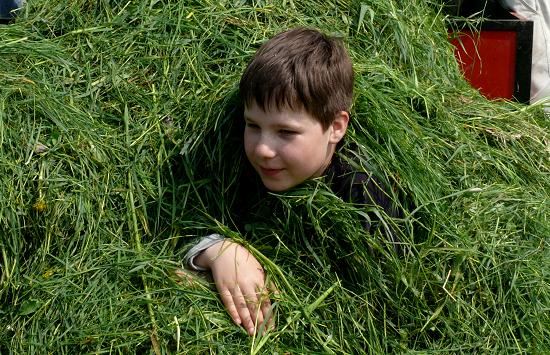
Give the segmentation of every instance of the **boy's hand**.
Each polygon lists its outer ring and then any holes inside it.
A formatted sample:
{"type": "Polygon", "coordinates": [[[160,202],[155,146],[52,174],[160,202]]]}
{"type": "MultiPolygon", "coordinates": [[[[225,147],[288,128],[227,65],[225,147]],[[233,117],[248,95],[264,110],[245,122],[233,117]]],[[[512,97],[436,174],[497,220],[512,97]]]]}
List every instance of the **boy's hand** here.
{"type": "Polygon", "coordinates": [[[196,265],[210,269],[215,283],[222,300],[230,315],[235,323],[243,326],[247,331],[249,335],[254,335],[257,326],[261,325],[268,318],[271,305],[265,281],[264,270],[257,260],[242,245],[225,240],[218,243],[203,251],[195,260],[196,265]]]}

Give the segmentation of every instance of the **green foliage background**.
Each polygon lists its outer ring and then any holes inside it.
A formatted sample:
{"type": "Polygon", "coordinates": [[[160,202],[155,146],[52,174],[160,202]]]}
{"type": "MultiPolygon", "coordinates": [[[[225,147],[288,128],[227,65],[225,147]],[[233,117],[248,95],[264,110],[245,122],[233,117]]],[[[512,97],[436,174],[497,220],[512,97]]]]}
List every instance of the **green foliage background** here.
{"type": "Polygon", "coordinates": [[[539,107],[486,101],[462,79],[448,42],[445,21],[437,4],[417,0],[313,1],[149,1],[31,0],[14,24],[0,27],[0,353],[274,353],[448,352],[545,353],[550,351],[550,160],[550,122],[539,107]],[[242,162],[234,121],[238,116],[235,93],[244,66],[261,43],[281,30],[297,26],[309,26],[344,37],[356,69],[356,96],[349,140],[358,144],[360,164],[371,166],[401,189],[416,206],[401,223],[404,255],[396,255],[379,246],[378,237],[367,235],[356,221],[363,211],[338,200],[318,181],[269,199],[277,208],[272,217],[250,225],[246,237],[237,233],[230,215],[242,162]],[[216,230],[249,245],[281,292],[274,300],[277,328],[263,337],[251,338],[231,322],[208,279],[194,276],[190,283],[174,275],[190,239],[216,230]],[[329,251],[342,258],[345,244],[355,253],[344,258],[346,269],[339,269],[329,251]]]}

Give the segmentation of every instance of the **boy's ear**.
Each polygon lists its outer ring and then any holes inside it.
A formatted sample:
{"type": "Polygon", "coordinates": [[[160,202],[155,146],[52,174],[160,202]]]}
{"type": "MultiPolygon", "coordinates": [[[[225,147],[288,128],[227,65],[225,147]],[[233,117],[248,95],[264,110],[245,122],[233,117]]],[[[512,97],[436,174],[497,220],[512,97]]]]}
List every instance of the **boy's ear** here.
{"type": "Polygon", "coordinates": [[[337,113],[335,118],[331,124],[330,129],[331,127],[330,142],[335,144],[339,142],[344,136],[346,132],[349,120],[349,113],[345,111],[341,111],[337,113]]]}

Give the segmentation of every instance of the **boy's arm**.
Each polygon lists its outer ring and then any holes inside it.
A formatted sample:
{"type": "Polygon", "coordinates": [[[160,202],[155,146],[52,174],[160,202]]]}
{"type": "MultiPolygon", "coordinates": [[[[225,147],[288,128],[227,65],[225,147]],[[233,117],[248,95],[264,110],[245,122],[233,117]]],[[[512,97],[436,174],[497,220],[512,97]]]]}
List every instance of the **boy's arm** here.
{"type": "Polygon", "coordinates": [[[391,218],[403,218],[403,210],[401,206],[393,201],[391,189],[384,184],[371,173],[357,172],[342,176],[336,180],[336,194],[346,201],[360,205],[377,207],[374,211],[368,213],[373,218],[370,220],[366,220],[362,222],[366,230],[371,231],[371,222],[375,222],[376,226],[394,246],[397,249],[400,239],[397,232],[392,225],[388,224],[385,215],[391,218]]]}
{"type": "Polygon", "coordinates": [[[233,321],[246,329],[249,335],[253,335],[259,325],[268,319],[271,305],[265,282],[265,275],[262,267],[253,255],[249,253],[247,249],[236,243],[217,235],[217,237],[212,237],[208,240],[213,243],[189,259],[197,270],[211,270],[213,278],[221,298],[233,321]]]}
{"type": "MultiPolygon", "coordinates": [[[[382,209],[385,215],[391,218],[403,218],[403,211],[401,206],[395,203],[392,197],[391,188],[387,187],[372,175],[363,181],[363,196],[360,202],[364,204],[377,206],[382,209]]],[[[383,235],[385,235],[391,242],[398,243],[393,245],[397,248],[399,242],[399,238],[395,229],[391,225],[386,222],[385,217],[378,211],[374,211],[374,215],[378,218],[378,220],[381,225],[379,227],[383,235]]]]}

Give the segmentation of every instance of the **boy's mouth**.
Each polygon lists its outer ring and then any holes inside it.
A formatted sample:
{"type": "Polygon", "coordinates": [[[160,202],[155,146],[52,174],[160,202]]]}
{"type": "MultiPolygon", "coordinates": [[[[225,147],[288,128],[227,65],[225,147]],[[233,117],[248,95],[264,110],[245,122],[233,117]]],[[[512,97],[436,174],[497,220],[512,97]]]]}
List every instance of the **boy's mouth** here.
{"type": "Polygon", "coordinates": [[[261,170],[262,175],[271,177],[275,176],[284,169],[275,169],[260,167],[260,172],[261,170]]]}

